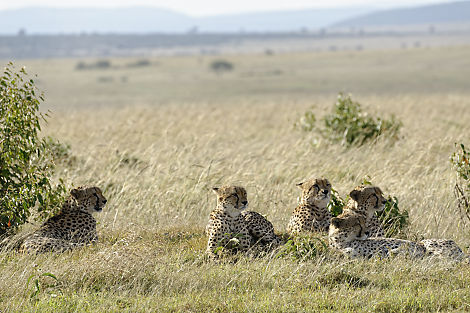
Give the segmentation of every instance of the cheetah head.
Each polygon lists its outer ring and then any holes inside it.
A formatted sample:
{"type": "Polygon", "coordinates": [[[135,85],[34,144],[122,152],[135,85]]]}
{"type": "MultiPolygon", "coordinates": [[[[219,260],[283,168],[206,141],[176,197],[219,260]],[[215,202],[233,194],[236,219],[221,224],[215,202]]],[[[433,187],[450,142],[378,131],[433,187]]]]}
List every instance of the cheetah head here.
{"type": "Polygon", "coordinates": [[[243,210],[247,208],[248,203],[247,198],[247,194],[245,188],[237,186],[224,186],[222,187],[215,187],[212,189],[217,196],[217,207],[225,210],[232,216],[238,215],[243,210]]]}
{"type": "Polygon", "coordinates": [[[88,213],[101,212],[107,201],[107,199],[103,195],[101,189],[97,187],[92,187],[82,186],[71,190],[70,194],[76,202],[81,210],[87,211],[88,213]]]}
{"type": "Polygon", "coordinates": [[[329,229],[329,239],[335,238],[342,243],[346,243],[350,242],[354,240],[363,240],[367,238],[365,231],[366,220],[364,216],[357,214],[346,214],[344,213],[331,219],[331,223],[329,229]]]}
{"type": "Polygon", "coordinates": [[[318,178],[316,179],[311,179],[301,183],[297,184],[297,185],[302,191],[300,202],[304,204],[315,205],[319,207],[326,207],[330,201],[331,195],[331,186],[330,182],[326,179],[322,178],[318,178]]]}
{"type": "Polygon", "coordinates": [[[383,195],[382,190],[378,187],[360,185],[350,192],[350,198],[351,204],[354,208],[367,211],[368,215],[373,215],[377,211],[382,211],[384,208],[387,201],[383,195]]]}

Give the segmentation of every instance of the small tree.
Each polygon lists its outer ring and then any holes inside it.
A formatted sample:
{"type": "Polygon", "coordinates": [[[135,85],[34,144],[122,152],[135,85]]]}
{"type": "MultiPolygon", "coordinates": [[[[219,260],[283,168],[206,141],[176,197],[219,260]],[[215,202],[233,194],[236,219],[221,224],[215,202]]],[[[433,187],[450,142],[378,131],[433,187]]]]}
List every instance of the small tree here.
{"type": "Polygon", "coordinates": [[[37,209],[39,218],[47,217],[62,200],[65,190],[62,180],[56,187],[51,184],[51,178],[54,168],[53,157],[49,150],[47,141],[39,137],[40,125],[41,120],[45,121],[46,115],[39,112],[39,103],[44,100],[43,94],[38,92],[33,80],[27,78],[27,74],[24,68],[15,73],[13,64],[9,63],[0,77],[0,222],[0,235],[16,228],[27,221],[33,209],[37,209]]]}
{"type": "Polygon", "coordinates": [[[458,145],[456,144],[457,151],[454,152],[451,157],[451,161],[452,165],[456,172],[457,180],[454,189],[455,195],[457,199],[458,208],[462,217],[465,216],[470,221],[470,153],[463,144],[458,145]]]}

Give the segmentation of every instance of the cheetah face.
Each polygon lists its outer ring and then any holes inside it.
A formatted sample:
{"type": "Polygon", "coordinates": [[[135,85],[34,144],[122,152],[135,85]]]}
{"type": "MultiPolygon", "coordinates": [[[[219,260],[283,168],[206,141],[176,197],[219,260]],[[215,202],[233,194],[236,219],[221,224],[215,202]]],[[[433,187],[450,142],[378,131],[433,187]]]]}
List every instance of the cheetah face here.
{"type": "Polygon", "coordinates": [[[224,187],[217,188],[217,187],[213,188],[214,193],[216,193],[217,197],[217,207],[223,209],[228,212],[231,216],[235,216],[239,214],[242,210],[246,209],[248,204],[246,191],[243,187],[235,186],[222,186],[224,187]]]}
{"type": "Polygon", "coordinates": [[[99,187],[92,187],[82,186],[71,190],[71,195],[77,202],[81,209],[90,213],[101,212],[107,201],[107,200],[103,195],[99,187]]]}
{"type": "Polygon", "coordinates": [[[317,179],[311,179],[296,185],[302,190],[302,194],[300,202],[305,204],[314,205],[321,207],[326,207],[330,201],[331,195],[331,185],[329,181],[323,178],[317,179]]]}
{"type": "Polygon", "coordinates": [[[384,208],[387,201],[384,196],[380,188],[372,186],[357,186],[354,190],[350,192],[350,198],[356,202],[358,208],[366,209],[368,213],[372,214],[377,211],[382,211],[384,208]]]}
{"type": "Polygon", "coordinates": [[[329,237],[339,239],[342,243],[346,243],[350,242],[354,240],[363,240],[368,238],[365,232],[365,225],[366,221],[364,217],[360,215],[342,214],[337,217],[331,218],[331,223],[329,229],[329,237]]]}

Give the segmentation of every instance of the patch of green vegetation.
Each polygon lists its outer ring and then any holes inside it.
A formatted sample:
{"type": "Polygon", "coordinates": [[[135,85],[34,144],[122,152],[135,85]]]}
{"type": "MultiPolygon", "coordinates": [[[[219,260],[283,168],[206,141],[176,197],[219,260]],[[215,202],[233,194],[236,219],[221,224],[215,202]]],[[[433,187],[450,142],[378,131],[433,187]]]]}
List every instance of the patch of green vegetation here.
{"type": "Polygon", "coordinates": [[[331,199],[328,205],[328,208],[332,215],[335,217],[341,214],[343,211],[344,206],[347,204],[347,199],[345,200],[342,198],[336,190],[332,188],[331,191],[331,199]]]}
{"type": "Polygon", "coordinates": [[[362,106],[359,102],[353,101],[350,95],[345,96],[343,93],[340,93],[331,113],[322,118],[323,127],[317,127],[315,115],[312,110],[307,110],[295,125],[304,131],[308,132],[318,130],[321,136],[332,142],[340,143],[347,146],[358,145],[362,145],[368,142],[375,141],[381,137],[386,137],[393,140],[397,140],[402,123],[393,116],[389,119],[378,117],[374,117],[363,111],[362,106]]]}
{"type": "Polygon", "coordinates": [[[287,238],[286,242],[279,250],[277,254],[278,257],[289,257],[295,260],[303,261],[307,260],[311,260],[316,258],[322,255],[325,255],[328,250],[327,238],[323,238],[317,237],[313,234],[300,234],[293,237],[287,238]]]}
{"type": "Polygon", "coordinates": [[[28,219],[33,209],[37,209],[40,218],[44,218],[55,212],[63,200],[65,192],[65,187],[62,181],[55,187],[51,182],[51,178],[54,172],[54,154],[63,152],[63,147],[52,144],[53,140],[39,137],[39,132],[41,128],[40,122],[46,120],[47,115],[42,114],[39,110],[39,105],[44,99],[43,94],[36,88],[34,80],[29,78],[24,68],[16,72],[12,63],[9,63],[0,77],[0,215],[0,235],[9,232],[13,232],[28,219]]]}
{"type": "Polygon", "coordinates": [[[454,169],[456,173],[457,180],[454,188],[454,192],[457,199],[459,209],[461,216],[466,216],[470,222],[470,152],[466,150],[465,144],[460,143],[459,145],[456,144],[457,151],[454,152],[451,157],[451,162],[454,169]]]}

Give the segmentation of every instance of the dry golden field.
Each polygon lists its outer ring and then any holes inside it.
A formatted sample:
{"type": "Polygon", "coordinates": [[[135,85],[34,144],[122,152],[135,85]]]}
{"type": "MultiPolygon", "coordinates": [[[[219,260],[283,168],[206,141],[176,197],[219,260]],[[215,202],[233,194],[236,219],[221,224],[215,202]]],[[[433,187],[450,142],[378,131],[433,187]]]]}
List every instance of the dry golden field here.
{"type": "MultiPolygon", "coordinates": [[[[150,59],[151,65],[143,67],[129,67],[136,59],[112,59],[109,69],[76,70],[75,65],[81,60],[17,60],[15,65],[26,65],[29,72],[38,74],[38,86],[46,93],[45,107],[53,112],[43,132],[71,145],[71,157],[58,165],[57,177],[62,177],[69,186],[87,184],[101,186],[109,201],[102,213],[97,216],[100,241],[97,245],[71,253],[34,256],[3,252],[0,256],[0,312],[151,312],[202,312],[299,312],[304,311],[425,312],[470,310],[470,266],[466,265],[400,259],[363,261],[346,259],[329,252],[305,260],[274,256],[258,259],[242,258],[236,263],[213,264],[204,258],[206,239],[202,231],[215,201],[210,187],[226,184],[239,184],[247,187],[249,208],[267,216],[279,233],[283,233],[299,193],[294,184],[313,176],[326,176],[342,197],[367,177],[387,193],[398,197],[400,208],[410,212],[410,226],[403,235],[411,239],[430,238],[453,238],[466,252],[470,243],[470,227],[459,218],[453,193],[455,178],[449,159],[456,142],[469,144],[470,106],[470,47],[390,51],[265,55],[231,55],[216,57],[170,57],[150,59]],[[394,115],[403,122],[399,140],[394,145],[385,140],[359,147],[348,148],[325,141],[314,133],[303,132],[293,126],[305,111],[312,108],[318,119],[330,111],[338,91],[352,92],[354,99],[362,103],[366,111],[385,117],[394,115]],[[223,59],[234,63],[234,71],[217,74],[209,70],[212,59],[223,59]],[[51,272],[57,279],[40,275],[51,272]]],[[[26,225],[23,232],[35,229],[36,225],[26,225]]]]}

